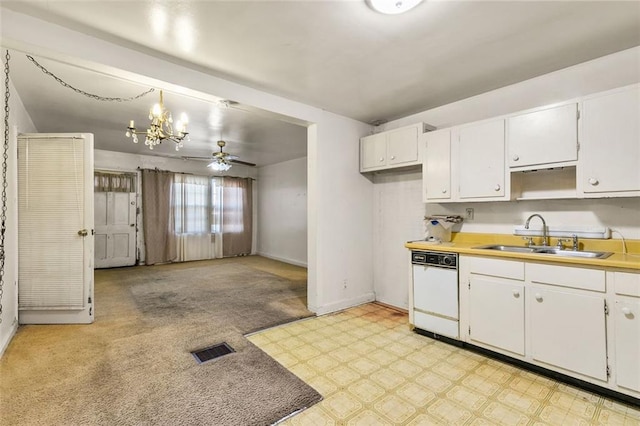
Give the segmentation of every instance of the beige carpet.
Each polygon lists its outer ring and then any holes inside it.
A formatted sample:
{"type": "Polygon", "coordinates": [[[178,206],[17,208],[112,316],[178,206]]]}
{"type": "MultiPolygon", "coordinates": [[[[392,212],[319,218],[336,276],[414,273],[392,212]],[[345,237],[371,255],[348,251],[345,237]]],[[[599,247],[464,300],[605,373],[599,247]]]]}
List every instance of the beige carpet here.
{"type": "Polygon", "coordinates": [[[0,424],[23,425],[81,424],[94,425],[267,425],[319,401],[320,395],[244,338],[242,334],[311,315],[305,308],[306,270],[256,257],[181,264],[96,271],[96,322],[91,325],[74,325],[22,326],[0,362],[0,424]],[[204,364],[197,364],[190,352],[222,341],[228,342],[236,352],[204,364]]]}

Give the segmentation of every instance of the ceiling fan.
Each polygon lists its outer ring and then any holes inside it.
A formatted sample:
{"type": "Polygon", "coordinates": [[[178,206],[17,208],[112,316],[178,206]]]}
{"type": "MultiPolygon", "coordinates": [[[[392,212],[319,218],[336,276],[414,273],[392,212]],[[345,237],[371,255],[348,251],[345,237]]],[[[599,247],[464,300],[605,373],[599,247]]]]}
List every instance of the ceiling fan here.
{"type": "Polygon", "coordinates": [[[239,160],[239,157],[228,153],[223,151],[226,144],[226,142],[222,140],[217,141],[217,145],[221,150],[218,152],[213,152],[211,157],[182,157],[183,159],[194,160],[212,160],[208,167],[209,167],[216,171],[225,171],[231,169],[231,163],[243,165],[252,167],[256,166],[256,164],[239,160]]]}

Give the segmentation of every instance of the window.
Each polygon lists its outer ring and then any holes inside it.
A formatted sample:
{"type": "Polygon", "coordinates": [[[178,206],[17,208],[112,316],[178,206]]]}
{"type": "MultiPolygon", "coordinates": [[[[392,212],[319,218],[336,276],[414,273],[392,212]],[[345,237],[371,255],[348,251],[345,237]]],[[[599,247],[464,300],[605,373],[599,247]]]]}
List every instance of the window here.
{"type": "Polygon", "coordinates": [[[175,229],[176,234],[199,234],[211,232],[209,216],[210,206],[210,198],[209,193],[210,183],[208,177],[193,176],[189,175],[176,174],[173,186],[175,229]]]}

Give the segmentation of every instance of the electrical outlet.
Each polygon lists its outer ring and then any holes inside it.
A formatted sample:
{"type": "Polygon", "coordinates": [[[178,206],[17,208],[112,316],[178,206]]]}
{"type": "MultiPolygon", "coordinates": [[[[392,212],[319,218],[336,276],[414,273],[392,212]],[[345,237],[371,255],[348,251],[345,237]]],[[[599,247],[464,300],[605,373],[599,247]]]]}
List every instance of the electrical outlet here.
{"type": "Polygon", "coordinates": [[[469,220],[474,220],[474,209],[472,208],[467,208],[466,211],[466,219],[469,220]]]}

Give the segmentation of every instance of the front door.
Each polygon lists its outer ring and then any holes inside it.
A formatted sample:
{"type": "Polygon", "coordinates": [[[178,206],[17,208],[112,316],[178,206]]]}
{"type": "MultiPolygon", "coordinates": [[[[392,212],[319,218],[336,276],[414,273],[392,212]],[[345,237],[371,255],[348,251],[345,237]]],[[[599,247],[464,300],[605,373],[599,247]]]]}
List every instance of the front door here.
{"type": "Polygon", "coordinates": [[[95,223],[95,268],[108,268],[135,265],[136,261],[136,194],[129,192],[94,192],[95,223]]]}

